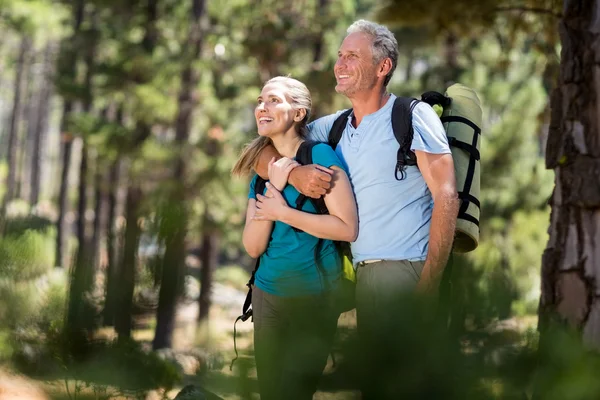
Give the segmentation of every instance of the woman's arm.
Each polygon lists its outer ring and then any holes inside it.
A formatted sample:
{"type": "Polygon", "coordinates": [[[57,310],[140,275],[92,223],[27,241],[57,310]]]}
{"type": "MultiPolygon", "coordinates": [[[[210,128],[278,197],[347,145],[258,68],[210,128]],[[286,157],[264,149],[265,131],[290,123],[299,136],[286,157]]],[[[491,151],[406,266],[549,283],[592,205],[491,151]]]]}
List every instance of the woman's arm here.
{"type": "Polygon", "coordinates": [[[268,186],[273,193],[273,197],[257,196],[258,200],[256,204],[257,211],[254,217],[255,221],[278,220],[319,238],[352,242],[356,240],[358,232],[358,220],[356,204],[350,183],[345,171],[336,166],[332,166],[333,174],[332,188],[324,197],[325,203],[329,211],[329,215],[313,214],[297,210],[288,206],[280,193],[274,191],[273,185],[268,186]]]}
{"type": "Polygon", "coordinates": [[[249,199],[246,214],[246,221],[243,233],[243,245],[248,254],[253,258],[257,258],[264,253],[267,248],[272,231],[273,225],[273,221],[260,221],[253,219],[257,210],[256,205],[256,199],[249,199]]]}

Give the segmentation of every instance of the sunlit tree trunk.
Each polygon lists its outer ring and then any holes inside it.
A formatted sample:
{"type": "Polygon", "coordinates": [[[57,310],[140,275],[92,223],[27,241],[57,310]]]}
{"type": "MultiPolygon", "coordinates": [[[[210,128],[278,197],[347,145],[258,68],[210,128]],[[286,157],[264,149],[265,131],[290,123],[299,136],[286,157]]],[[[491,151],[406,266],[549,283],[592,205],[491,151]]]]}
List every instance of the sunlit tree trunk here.
{"type": "Polygon", "coordinates": [[[22,99],[25,70],[27,69],[26,62],[27,54],[30,47],[30,39],[24,36],[21,40],[13,91],[14,91],[14,97],[9,129],[8,133],[7,156],[8,172],[6,180],[6,189],[0,212],[0,227],[1,229],[6,215],[6,208],[9,202],[14,198],[16,191],[18,163],[19,143],[19,128],[22,110],[22,99]]]}
{"type": "Polygon", "coordinates": [[[565,0],[563,17],[560,26],[562,49],[559,81],[551,100],[552,114],[546,152],[546,166],[555,170],[555,188],[550,202],[551,206],[550,238],[542,260],[542,293],[540,303],[540,327],[543,344],[544,334],[552,321],[563,321],[580,330],[585,343],[593,347],[600,348],[600,246],[598,240],[600,236],[600,110],[600,68],[597,62],[600,57],[600,45],[595,39],[600,31],[600,20],[596,17],[600,6],[600,0],[565,0]]]}
{"type": "Polygon", "coordinates": [[[40,197],[41,177],[41,171],[42,165],[46,152],[45,146],[48,129],[51,106],[51,102],[53,97],[53,86],[52,77],[54,69],[53,66],[53,49],[54,45],[50,42],[45,50],[42,72],[41,86],[37,102],[37,110],[32,147],[31,162],[31,188],[29,202],[34,207],[38,202],[40,197]]]}
{"type": "Polygon", "coordinates": [[[22,108],[21,125],[21,131],[19,147],[17,189],[14,197],[25,200],[29,200],[31,191],[31,161],[35,131],[35,123],[39,111],[37,107],[37,99],[40,95],[40,87],[42,84],[42,78],[40,73],[36,71],[35,65],[38,60],[39,54],[32,48],[26,60],[27,67],[24,79],[26,86],[25,90],[24,107],[22,108]]]}

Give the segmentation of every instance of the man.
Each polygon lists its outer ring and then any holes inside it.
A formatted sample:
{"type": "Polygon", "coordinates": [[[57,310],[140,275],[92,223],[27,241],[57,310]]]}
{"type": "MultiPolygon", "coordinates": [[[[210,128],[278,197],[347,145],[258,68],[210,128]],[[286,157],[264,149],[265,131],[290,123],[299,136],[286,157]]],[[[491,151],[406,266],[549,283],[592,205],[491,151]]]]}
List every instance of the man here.
{"type": "MultiPolygon", "coordinates": [[[[369,21],[359,20],[350,26],[339,49],[334,71],[337,80],[336,91],[350,99],[353,108],[336,151],[347,168],[357,201],[359,216],[359,232],[357,240],[350,245],[357,274],[356,302],[359,331],[368,348],[381,346],[382,336],[394,317],[400,294],[414,292],[435,295],[451,250],[459,204],[456,188],[453,160],[442,124],[432,108],[424,103],[418,103],[413,110],[414,138],[410,149],[416,154],[417,166],[407,166],[405,179],[398,180],[394,174],[399,146],[394,136],[391,123],[391,110],[396,97],[385,89],[396,67],[398,56],[397,40],[387,28],[369,21]]],[[[330,180],[328,174],[313,166],[302,166],[293,170],[288,181],[307,196],[318,197],[326,192],[330,180]]],[[[330,129],[341,112],[318,119],[309,125],[310,139],[326,142],[330,129]]],[[[274,154],[270,148],[261,155],[256,171],[261,175],[266,175],[268,161],[274,154]]]]}

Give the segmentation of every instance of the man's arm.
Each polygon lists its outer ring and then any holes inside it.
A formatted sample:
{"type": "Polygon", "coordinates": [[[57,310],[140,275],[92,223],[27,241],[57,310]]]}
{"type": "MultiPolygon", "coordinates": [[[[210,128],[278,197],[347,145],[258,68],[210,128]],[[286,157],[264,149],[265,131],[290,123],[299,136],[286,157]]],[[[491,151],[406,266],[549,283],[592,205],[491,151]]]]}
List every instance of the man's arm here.
{"type": "MultiPolygon", "coordinates": [[[[314,198],[319,198],[330,190],[333,171],[327,168],[314,164],[294,168],[291,172],[289,176],[288,182],[300,192],[306,196],[314,198]]],[[[274,156],[277,161],[281,156],[277,151],[274,146],[270,145],[263,149],[259,156],[256,164],[254,167],[255,172],[263,179],[268,180],[268,166],[270,161],[274,156]]]]}
{"type": "Polygon", "coordinates": [[[415,151],[418,167],[432,195],[434,204],[431,221],[428,252],[420,280],[417,286],[417,292],[426,293],[434,293],[437,289],[444,269],[448,260],[453,243],[456,221],[460,204],[457,193],[452,154],[434,154],[421,151],[415,151]]]}

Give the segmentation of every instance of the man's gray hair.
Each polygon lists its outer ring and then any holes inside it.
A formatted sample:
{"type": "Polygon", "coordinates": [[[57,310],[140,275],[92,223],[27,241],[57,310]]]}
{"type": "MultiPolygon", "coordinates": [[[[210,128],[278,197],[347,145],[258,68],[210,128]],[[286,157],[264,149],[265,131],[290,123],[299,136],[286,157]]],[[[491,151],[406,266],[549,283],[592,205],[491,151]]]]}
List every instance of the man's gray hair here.
{"type": "Polygon", "coordinates": [[[398,59],[398,43],[392,32],[385,26],[369,21],[360,19],[354,22],[347,30],[347,34],[349,35],[356,32],[368,34],[373,38],[372,49],[373,57],[376,64],[386,58],[390,58],[392,62],[392,66],[384,82],[384,86],[386,87],[396,68],[398,59]]]}

